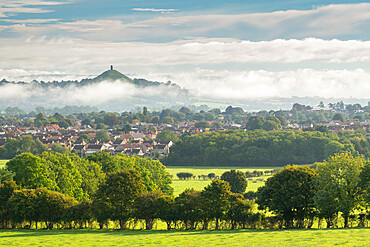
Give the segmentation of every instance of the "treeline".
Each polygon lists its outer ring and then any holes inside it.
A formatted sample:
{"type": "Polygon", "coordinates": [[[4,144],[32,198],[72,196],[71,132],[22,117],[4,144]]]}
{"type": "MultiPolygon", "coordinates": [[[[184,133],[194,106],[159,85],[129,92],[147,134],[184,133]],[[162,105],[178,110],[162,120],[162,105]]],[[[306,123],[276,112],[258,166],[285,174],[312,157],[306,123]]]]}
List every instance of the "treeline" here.
{"type": "MultiPolygon", "coordinates": [[[[13,138],[8,138],[6,142],[3,146],[0,146],[0,159],[13,159],[16,155],[24,153],[31,153],[37,155],[49,151],[48,146],[44,144],[38,139],[34,140],[31,136],[25,136],[21,137],[13,138]]],[[[59,143],[52,143],[50,150],[54,152],[62,153],[71,151],[59,143]]]]}
{"type": "Polygon", "coordinates": [[[207,121],[212,121],[213,125],[209,127],[219,128],[226,122],[231,122],[244,125],[247,121],[253,120],[245,127],[250,130],[257,129],[271,130],[285,127],[287,120],[295,123],[319,125],[332,120],[340,120],[344,122],[348,119],[353,119],[361,121],[370,119],[370,106],[362,106],[359,104],[351,104],[345,105],[343,102],[331,103],[326,106],[331,110],[325,109],[322,101],[319,105],[323,109],[312,111],[312,106],[307,106],[296,103],[293,105],[291,110],[268,111],[264,110],[256,112],[246,112],[240,107],[228,106],[224,111],[219,108],[210,108],[205,105],[199,107],[191,106],[175,106],[170,109],[156,110],[149,111],[147,107],[138,108],[133,111],[126,111],[121,113],[100,111],[99,113],[97,108],[88,106],[66,106],[62,108],[57,108],[49,109],[42,107],[37,107],[35,111],[27,113],[22,109],[18,107],[9,107],[5,109],[5,114],[0,117],[0,122],[10,125],[21,122],[26,126],[35,123],[37,127],[46,125],[51,123],[60,124],[60,128],[65,128],[66,124],[72,125],[74,120],[83,120],[82,125],[88,125],[93,128],[116,127],[122,128],[127,124],[142,122],[157,124],[169,124],[178,123],[184,121],[192,122],[207,121]]]}
{"type": "Polygon", "coordinates": [[[243,173],[235,171],[224,173],[221,180],[214,180],[200,192],[188,188],[176,198],[159,190],[148,191],[142,176],[136,169],[128,169],[109,173],[100,184],[90,200],[77,201],[73,198],[43,188],[31,189],[23,189],[14,182],[7,181],[0,185],[0,223],[3,228],[61,228],[140,229],[151,230],[158,220],[165,222],[168,230],[175,229],[193,230],[198,229],[269,229],[321,227],[325,223],[328,228],[333,227],[367,226],[370,219],[369,207],[370,203],[370,162],[362,157],[354,157],[347,153],[342,153],[312,167],[304,166],[288,166],[267,180],[266,185],[258,189],[256,203],[252,200],[245,199],[243,195],[235,193],[227,181],[237,189],[244,191],[246,184],[239,184],[246,177],[243,173]],[[235,177],[239,182],[235,183],[235,177]]]}
{"type": "Polygon", "coordinates": [[[95,193],[99,185],[108,173],[121,171],[127,169],[136,169],[139,173],[147,190],[152,191],[159,189],[165,193],[172,194],[173,190],[170,185],[172,181],[169,174],[164,167],[159,161],[138,157],[131,157],[121,154],[114,156],[104,152],[99,152],[87,155],[85,159],[83,159],[74,154],[68,153],[63,153],[46,152],[36,155],[29,153],[24,153],[17,156],[8,162],[4,168],[0,170],[0,182],[7,180],[12,179],[19,185],[26,189],[35,189],[43,187],[75,198],[79,201],[86,199],[90,199],[95,193]]]}
{"type": "Polygon", "coordinates": [[[337,135],[332,133],[325,133],[317,131],[292,131],[288,130],[270,131],[257,130],[253,131],[236,130],[234,131],[227,131],[205,132],[195,135],[185,135],[171,147],[171,152],[163,161],[165,165],[180,166],[188,165],[205,166],[275,166],[273,165],[282,166],[288,164],[308,164],[324,160],[334,154],[345,151],[355,155],[362,154],[366,157],[370,157],[370,138],[360,131],[352,132],[354,131],[341,132],[337,135]]]}

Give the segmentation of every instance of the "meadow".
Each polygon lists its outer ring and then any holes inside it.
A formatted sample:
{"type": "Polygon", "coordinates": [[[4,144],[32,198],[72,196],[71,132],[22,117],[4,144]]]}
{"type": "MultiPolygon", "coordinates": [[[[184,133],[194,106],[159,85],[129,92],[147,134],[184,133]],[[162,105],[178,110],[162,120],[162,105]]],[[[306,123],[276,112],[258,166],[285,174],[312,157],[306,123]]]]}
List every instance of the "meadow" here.
{"type": "MultiPolygon", "coordinates": [[[[246,171],[252,172],[255,170],[259,171],[272,170],[278,167],[247,167],[249,168],[243,167],[205,167],[183,166],[167,166],[166,168],[168,172],[172,175],[172,179],[173,181],[172,186],[174,189],[174,195],[176,196],[182,192],[187,188],[193,188],[196,190],[202,190],[206,186],[211,183],[211,180],[203,180],[198,178],[189,180],[179,180],[176,175],[177,173],[182,172],[187,172],[191,173],[196,176],[201,175],[207,175],[210,173],[214,173],[218,176],[221,176],[223,173],[232,169],[239,170],[243,172],[248,172],[246,171]]],[[[257,191],[258,188],[264,185],[264,182],[271,175],[264,175],[264,176],[252,178],[256,182],[248,181],[248,186],[245,192],[252,191],[257,191]],[[257,179],[263,179],[264,181],[257,181],[257,179]]]]}
{"type": "Polygon", "coordinates": [[[246,230],[196,231],[164,231],[160,230],[148,231],[139,231],[135,230],[127,231],[71,230],[0,230],[0,246],[201,246],[307,246],[370,246],[370,228],[349,228],[347,229],[311,229],[289,230],[246,230]]]}
{"type": "Polygon", "coordinates": [[[5,165],[8,161],[9,160],[0,160],[0,168],[4,167],[5,165]]]}

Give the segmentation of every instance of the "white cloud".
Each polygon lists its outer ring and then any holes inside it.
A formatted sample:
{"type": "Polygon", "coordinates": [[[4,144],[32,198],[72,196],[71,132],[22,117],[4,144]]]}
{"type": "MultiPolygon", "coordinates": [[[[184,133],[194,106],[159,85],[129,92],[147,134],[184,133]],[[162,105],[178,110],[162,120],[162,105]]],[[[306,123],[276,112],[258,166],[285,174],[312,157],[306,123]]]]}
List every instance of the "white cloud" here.
{"type": "MultiPolygon", "coordinates": [[[[174,42],[158,44],[125,42],[121,43],[92,42],[64,37],[52,38],[45,36],[30,36],[26,40],[0,39],[0,53],[3,57],[0,61],[0,67],[9,69],[20,68],[31,70],[62,71],[67,73],[88,74],[99,72],[108,65],[113,64],[120,68],[125,68],[125,72],[136,73],[144,72],[148,68],[152,69],[159,66],[166,66],[166,70],[172,69],[167,66],[176,66],[181,72],[181,66],[199,66],[205,68],[215,65],[235,64],[235,67],[244,67],[244,63],[265,65],[265,63],[298,67],[314,65],[319,62],[334,67],[338,65],[355,63],[359,66],[364,68],[369,67],[370,55],[370,41],[352,40],[348,41],[332,40],[325,40],[312,38],[300,40],[277,40],[257,42],[245,41],[208,41],[174,42]]],[[[18,25],[19,29],[25,28],[24,25],[18,25]]]]}
{"type": "Polygon", "coordinates": [[[135,11],[148,12],[157,12],[166,13],[171,12],[178,11],[178,9],[163,9],[147,8],[133,8],[131,9],[135,11]]]}
{"type": "MultiPolygon", "coordinates": [[[[191,15],[183,13],[167,16],[162,15],[143,20],[128,22],[127,18],[111,20],[78,20],[74,22],[51,23],[36,27],[28,26],[21,30],[9,26],[7,30],[16,33],[20,36],[33,35],[39,35],[60,34],[87,40],[102,40],[107,42],[140,40],[160,42],[171,40],[195,39],[193,37],[246,39],[255,40],[270,40],[278,38],[297,38],[318,37],[329,39],[340,37],[361,37],[370,38],[370,34],[367,32],[370,20],[370,3],[362,3],[360,4],[352,4],[330,5],[310,10],[291,10],[266,13],[228,14],[203,14],[191,15]]],[[[157,11],[167,11],[175,9],[162,9],[136,8],[136,10],[157,11]]],[[[30,11],[36,11],[32,7],[30,11]]]]}
{"type": "Polygon", "coordinates": [[[39,24],[43,23],[56,22],[60,20],[61,19],[27,19],[23,20],[9,19],[0,19],[0,21],[5,22],[14,23],[31,24],[39,24]]]}
{"type": "Polygon", "coordinates": [[[46,13],[53,12],[53,10],[49,10],[38,7],[33,7],[36,6],[52,6],[64,4],[66,4],[69,2],[44,1],[46,0],[0,0],[0,18],[2,17],[6,17],[13,16],[20,13],[46,13]]]}
{"type": "Polygon", "coordinates": [[[275,97],[290,97],[294,96],[303,97],[308,96],[312,97],[316,96],[330,98],[330,97],[343,98],[355,97],[356,98],[368,99],[370,90],[370,73],[360,69],[352,70],[323,70],[303,69],[274,72],[262,70],[252,71],[242,71],[238,72],[223,70],[210,70],[198,69],[192,72],[186,72],[167,75],[149,74],[144,77],[162,81],[169,80],[190,89],[197,95],[203,97],[221,100],[251,100],[275,97]]]}

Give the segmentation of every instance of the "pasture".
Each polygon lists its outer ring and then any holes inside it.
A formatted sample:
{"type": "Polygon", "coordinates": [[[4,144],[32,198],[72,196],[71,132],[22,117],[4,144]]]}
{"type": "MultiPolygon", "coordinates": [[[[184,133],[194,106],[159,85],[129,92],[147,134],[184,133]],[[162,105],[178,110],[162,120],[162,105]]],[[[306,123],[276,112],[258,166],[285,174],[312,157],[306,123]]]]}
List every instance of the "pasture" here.
{"type": "MultiPolygon", "coordinates": [[[[214,173],[218,176],[221,176],[223,173],[232,169],[239,170],[243,172],[248,172],[246,171],[252,172],[256,170],[259,171],[263,171],[276,169],[276,167],[247,167],[249,168],[243,167],[209,167],[179,166],[180,167],[174,166],[167,166],[166,168],[168,172],[172,175],[173,181],[172,186],[174,189],[174,195],[176,196],[182,192],[187,188],[193,188],[196,190],[201,190],[211,182],[208,178],[207,180],[199,179],[197,175],[207,175],[210,173],[214,173]],[[186,172],[191,173],[196,176],[196,179],[184,180],[179,180],[176,174],[180,172],[186,172]]],[[[264,182],[271,175],[263,175],[265,176],[251,178],[256,182],[248,181],[248,186],[245,192],[252,191],[256,191],[260,187],[264,185],[264,182]],[[257,179],[263,179],[264,181],[257,181],[257,179]]]]}
{"type": "Polygon", "coordinates": [[[370,246],[370,228],[349,228],[347,229],[312,229],[290,230],[240,230],[202,231],[165,231],[161,230],[145,231],[136,231],[138,230],[124,231],[74,230],[0,230],[0,246],[370,246]]]}
{"type": "Polygon", "coordinates": [[[9,160],[0,160],[0,168],[4,167],[5,165],[8,161],[9,160]]]}

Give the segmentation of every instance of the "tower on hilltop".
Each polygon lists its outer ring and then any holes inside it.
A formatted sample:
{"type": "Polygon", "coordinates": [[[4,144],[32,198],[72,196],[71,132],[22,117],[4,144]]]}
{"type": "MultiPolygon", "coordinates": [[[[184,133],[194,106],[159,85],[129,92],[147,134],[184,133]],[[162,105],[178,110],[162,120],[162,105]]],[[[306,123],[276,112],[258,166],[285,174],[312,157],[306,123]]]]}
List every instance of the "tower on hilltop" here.
{"type": "Polygon", "coordinates": [[[111,65],[110,68],[110,70],[113,70],[113,65],[111,65]]]}

